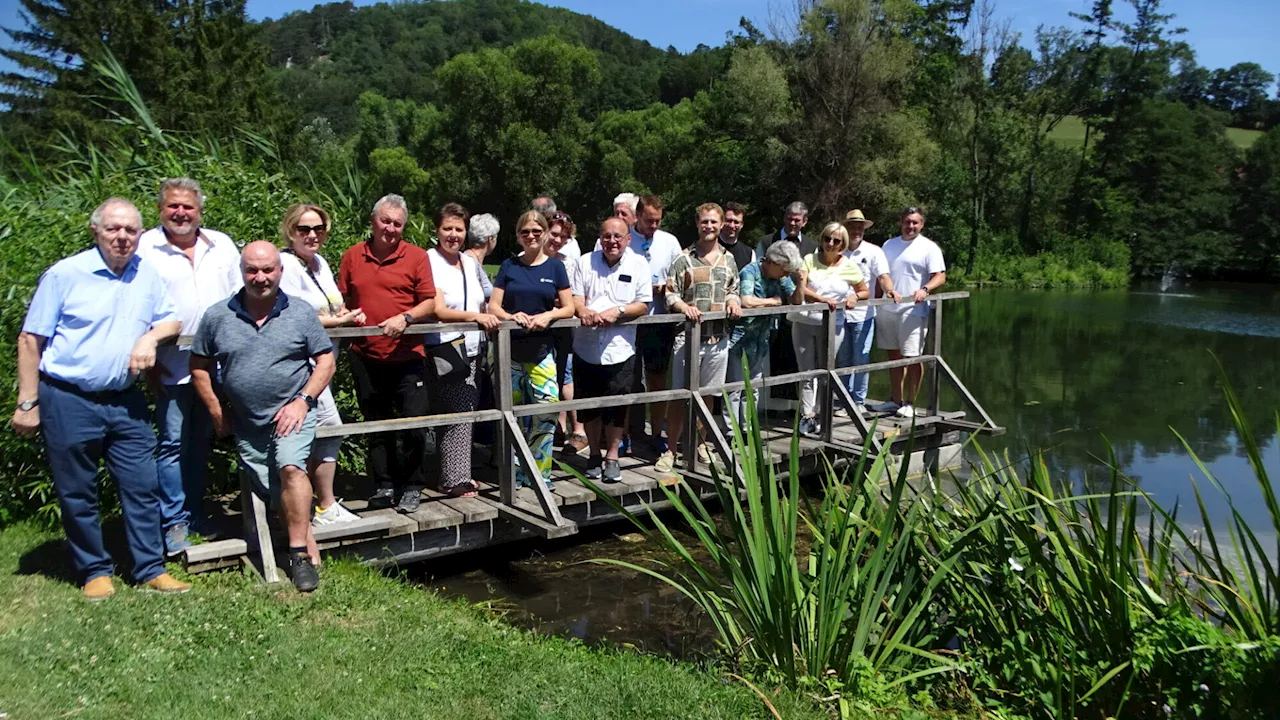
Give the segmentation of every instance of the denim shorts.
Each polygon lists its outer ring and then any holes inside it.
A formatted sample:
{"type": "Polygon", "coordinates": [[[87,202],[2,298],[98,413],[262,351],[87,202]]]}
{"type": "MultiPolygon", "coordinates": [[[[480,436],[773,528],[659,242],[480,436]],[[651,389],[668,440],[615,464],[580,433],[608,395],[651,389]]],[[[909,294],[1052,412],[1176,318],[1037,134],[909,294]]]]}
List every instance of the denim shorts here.
{"type": "Polygon", "coordinates": [[[574,357],[572,353],[566,355],[563,375],[562,386],[572,384],[574,383],[573,377],[574,357]]]}
{"type": "Polygon", "coordinates": [[[315,436],[317,424],[317,413],[314,409],[308,412],[300,429],[287,436],[276,436],[274,424],[245,431],[238,427],[236,440],[241,472],[256,484],[256,489],[265,494],[275,494],[278,490],[278,470],[288,466],[295,466],[305,471],[315,436]]]}

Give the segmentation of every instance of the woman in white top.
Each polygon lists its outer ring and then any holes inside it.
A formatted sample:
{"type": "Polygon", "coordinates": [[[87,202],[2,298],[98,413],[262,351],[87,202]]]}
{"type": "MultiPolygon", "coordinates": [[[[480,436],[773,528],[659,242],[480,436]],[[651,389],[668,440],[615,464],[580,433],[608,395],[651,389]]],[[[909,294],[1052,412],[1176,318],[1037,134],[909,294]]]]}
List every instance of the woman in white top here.
{"type": "MultiPolygon", "coordinates": [[[[437,247],[428,251],[436,293],[434,313],[439,322],[474,322],[486,331],[496,329],[501,321],[495,316],[481,311],[485,300],[479,277],[484,272],[474,258],[464,252],[469,215],[466,209],[456,203],[446,203],[436,215],[437,247]]],[[[434,372],[435,380],[430,389],[433,413],[467,412],[476,410],[479,395],[478,376],[482,331],[430,333],[425,336],[428,373],[434,372]]],[[[440,458],[440,489],[453,497],[469,497],[477,495],[478,487],[471,475],[472,422],[442,427],[437,436],[437,447],[440,458]]]]}
{"type": "MultiPolygon", "coordinates": [[[[571,217],[562,212],[554,212],[549,217],[549,228],[544,250],[547,256],[557,258],[568,268],[573,268],[581,253],[576,237],[576,226],[571,217]]],[[[572,330],[554,330],[556,359],[559,375],[560,399],[567,401],[574,399],[572,340],[572,330]]],[[[559,425],[565,436],[562,452],[567,455],[578,455],[589,446],[585,425],[578,419],[576,411],[560,412],[559,425]]]]}
{"type": "MultiPolygon", "coordinates": [[[[827,303],[830,312],[837,313],[835,347],[840,348],[844,340],[845,326],[845,310],[854,308],[858,301],[869,298],[869,288],[857,262],[843,255],[849,240],[847,229],[839,223],[832,222],[825,226],[820,237],[818,251],[805,256],[803,270],[805,280],[803,291],[805,303],[827,303]]],[[[787,314],[792,323],[792,335],[798,367],[802,371],[816,369],[820,364],[819,357],[823,344],[822,311],[798,311],[787,314]]],[[[799,428],[802,434],[816,434],[819,430],[816,418],[817,378],[802,382],[801,390],[802,417],[799,428]]]]}
{"type": "MultiPolygon", "coordinates": [[[[313,204],[301,203],[289,208],[281,222],[281,231],[285,244],[281,257],[282,267],[280,290],[293,299],[309,303],[317,312],[323,327],[330,328],[364,323],[364,315],[359,309],[347,310],[328,263],[318,252],[327,240],[331,220],[325,210],[313,204]]],[[[312,521],[314,527],[358,519],[356,515],[345,509],[334,495],[334,479],[342,438],[335,437],[314,440],[307,468],[318,503],[312,521]]],[[[317,399],[317,427],[343,425],[331,389],[327,386],[317,399]]],[[[333,342],[335,357],[338,351],[338,341],[333,342]]]]}

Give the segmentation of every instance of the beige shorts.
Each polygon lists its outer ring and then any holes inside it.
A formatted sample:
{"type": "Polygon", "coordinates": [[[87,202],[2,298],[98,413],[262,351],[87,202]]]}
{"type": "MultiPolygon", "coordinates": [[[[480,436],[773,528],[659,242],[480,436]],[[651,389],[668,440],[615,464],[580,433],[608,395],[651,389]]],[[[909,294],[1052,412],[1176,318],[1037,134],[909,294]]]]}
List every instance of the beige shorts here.
{"type": "Polygon", "coordinates": [[[883,350],[895,350],[900,352],[903,357],[917,357],[923,354],[927,333],[928,316],[916,316],[912,313],[886,312],[878,312],[875,319],[875,330],[876,346],[883,350]]]}

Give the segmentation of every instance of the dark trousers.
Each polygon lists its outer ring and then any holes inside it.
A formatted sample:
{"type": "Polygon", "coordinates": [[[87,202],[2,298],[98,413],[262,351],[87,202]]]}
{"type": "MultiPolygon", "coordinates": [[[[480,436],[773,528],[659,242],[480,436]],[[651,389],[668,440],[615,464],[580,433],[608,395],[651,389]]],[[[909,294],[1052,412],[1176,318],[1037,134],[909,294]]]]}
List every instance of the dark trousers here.
{"type": "MultiPolygon", "coordinates": [[[[366,420],[382,420],[427,415],[429,405],[425,379],[425,364],[422,358],[399,362],[387,362],[368,359],[352,352],[352,369],[358,403],[366,420]]],[[[426,437],[424,429],[413,429],[392,433],[384,432],[371,434],[369,438],[369,470],[380,485],[422,488],[426,483],[426,437]]]]}
{"type": "Polygon", "coordinates": [[[157,443],[144,394],[136,388],[114,393],[85,393],[68,384],[42,377],[38,387],[38,395],[42,430],[74,569],[81,582],[113,574],[112,560],[105,550],[100,525],[97,479],[99,461],[105,456],[107,467],[117,486],[125,523],[126,537],[133,563],[132,576],[135,582],[146,582],[165,572],[160,524],[160,509],[155,458],[157,443]]]}

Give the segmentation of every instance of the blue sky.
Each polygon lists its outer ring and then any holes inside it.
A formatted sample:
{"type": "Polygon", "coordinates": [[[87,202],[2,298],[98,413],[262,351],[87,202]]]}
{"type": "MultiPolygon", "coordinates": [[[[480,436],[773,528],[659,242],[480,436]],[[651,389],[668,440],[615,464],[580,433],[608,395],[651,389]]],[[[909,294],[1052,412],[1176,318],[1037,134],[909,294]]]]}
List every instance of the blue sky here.
{"type": "MultiPolygon", "coordinates": [[[[771,18],[778,10],[792,6],[792,0],[649,0],[643,4],[628,0],[559,0],[544,3],[589,14],[663,49],[672,44],[679,50],[689,51],[701,43],[713,46],[723,43],[726,33],[736,30],[740,16],[746,16],[767,32],[771,18]]],[[[1280,44],[1272,37],[1280,22],[1280,0],[1165,0],[1164,11],[1175,14],[1174,24],[1189,30],[1184,37],[1195,49],[1200,64],[1211,68],[1224,67],[1243,61],[1255,61],[1272,73],[1280,73],[1280,44]]],[[[1038,25],[1074,24],[1067,13],[1087,11],[1090,0],[995,0],[997,18],[1008,21],[1013,30],[1021,32],[1027,45],[1038,25]]],[[[249,13],[254,19],[277,18],[290,11],[309,8],[315,3],[308,0],[248,0],[249,13]]],[[[0,27],[14,27],[19,25],[17,0],[0,0],[0,27]]],[[[1128,9],[1127,5],[1117,2],[1118,13],[1128,9]]],[[[356,0],[358,4],[371,4],[365,0],[356,0]]],[[[0,44],[8,45],[6,36],[0,44]]]]}

